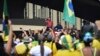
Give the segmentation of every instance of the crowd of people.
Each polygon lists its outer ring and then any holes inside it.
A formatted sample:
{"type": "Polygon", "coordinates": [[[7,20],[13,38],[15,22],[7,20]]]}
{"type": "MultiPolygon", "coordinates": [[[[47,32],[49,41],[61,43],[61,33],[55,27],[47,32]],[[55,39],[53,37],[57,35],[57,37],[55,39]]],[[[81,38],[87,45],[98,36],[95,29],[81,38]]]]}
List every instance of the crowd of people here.
{"type": "Polygon", "coordinates": [[[8,22],[9,30],[9,34],[8,41],[3,41],[3,39],[1,35],[0,38],[0,56],[100,56],[100,32],[99,30],[95,33],[94,34],[93,27],[90,26],[88,22],[83,26],[81,31],[79,31],[75,28],[74,27],[72,28],[65,28],[65,29],[59,24],[55,27],[50,26],[53,24],[51,24],[47,25],[44,29],[38,30],[34,30],[28,29],[30,30],[26,31],[22,28],[20,28],[20,29],[22,33],[18,34],[15,34],[13,31],[12,24],[10,20],[8,22]]]}

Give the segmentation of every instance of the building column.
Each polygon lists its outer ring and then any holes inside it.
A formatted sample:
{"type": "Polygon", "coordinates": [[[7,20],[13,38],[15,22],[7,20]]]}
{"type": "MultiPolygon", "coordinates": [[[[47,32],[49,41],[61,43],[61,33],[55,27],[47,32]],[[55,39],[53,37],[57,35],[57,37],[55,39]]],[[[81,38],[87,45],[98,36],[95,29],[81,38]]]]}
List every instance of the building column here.
{"type": "Polygon", "coordinates": [[[76,18],[76,26],[77,30],[81,30],[81,19],[77,17],[76,18]]]}
{"type": "Polygon", "coordinates": [[[57,25],[59,22],[59,11],[57,11],[57,25]]]}
{"type": "Polygon", "coordinates": [[[41,18],[41,6],[39,5],[37,5],[37,17],[40,18],[41,18]]]}
{"type": "Polygon", "coordinates": [[[49,17],[49,8],[46,8],[46,18],[49,17]]]}
{"type": "Polygon", "coordinates": [[[27,18],[32,19],[33,17],[33,3],[28,3],[27,1],[26,5],[27,17],[27,18]]]}
{"type": "Polygon", "coordinates": [[[56,26],[57,24],[57,11],[55,10],[53,10],[53,26],[56,26]]]}
{"type": "MultiPolygon", "coordinates": [[[[65,21],[63,19],[63,13],[61,11],[61,18],[60,16],[61,24],[63,27],[64,29],[65,27],[65,21]]],[[[66,24],[66,26],[67,26],[67,25],[66,24]]]]}

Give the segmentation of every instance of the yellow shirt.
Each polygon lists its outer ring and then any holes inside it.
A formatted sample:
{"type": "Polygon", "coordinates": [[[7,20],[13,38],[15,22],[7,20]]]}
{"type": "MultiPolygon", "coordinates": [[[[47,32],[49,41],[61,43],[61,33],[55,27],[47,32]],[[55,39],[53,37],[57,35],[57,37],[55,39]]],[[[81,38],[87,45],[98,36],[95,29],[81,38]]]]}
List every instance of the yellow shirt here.
{"type": "Polygon", "coordinates": [[[80,51],[75,51],[63,50],[58,50],[56,54],[53,56],[81,56],[81,55],[80,51]]]}
{"type": "Polygon", "coordinates": [[[95,48],[100,49],[100,41],[99,41],[95,39],[94,39],[92,43],[92,47],[95,48]]]}

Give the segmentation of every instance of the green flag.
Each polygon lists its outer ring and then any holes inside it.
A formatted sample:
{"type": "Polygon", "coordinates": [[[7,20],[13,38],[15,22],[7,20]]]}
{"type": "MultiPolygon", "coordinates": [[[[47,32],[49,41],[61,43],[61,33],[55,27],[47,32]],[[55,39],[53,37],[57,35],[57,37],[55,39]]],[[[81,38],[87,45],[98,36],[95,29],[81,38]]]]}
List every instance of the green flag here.
{"type": "Polygon", "coordinates": [[[7,6],[7,2],[8,1],[4,0],[3,11],[3,18],[4,20],[7,16],[8,18],[8,11],[7,6]]]}
{"type": "Polygon", "coordinates": [[[8,1],[4,0],[3,11],[3,23],[2,21],[3,29],[3,39],[4,41],[8,41],[8,35],[9,33],[7,21],[8,21],[8,15],[7,6],[7,2],[8,1]]]}
{"type": "Polygon", "coordinates": [[[63,15],[63,20],[67,22],[72,25],[75,25],[76,21],[73,8],[72,1],[70,0],[65,0],[64,4],[63,15]]]}

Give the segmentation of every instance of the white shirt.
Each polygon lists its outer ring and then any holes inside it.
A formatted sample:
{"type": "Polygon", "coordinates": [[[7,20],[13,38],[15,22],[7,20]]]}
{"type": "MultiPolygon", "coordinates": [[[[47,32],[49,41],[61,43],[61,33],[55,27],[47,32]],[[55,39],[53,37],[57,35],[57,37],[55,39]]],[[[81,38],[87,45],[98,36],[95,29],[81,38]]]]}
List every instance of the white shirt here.
{"type": "MultiPolygon", "coordinates": [[[[40,49],[40,45],[37,46],[32,48],[29,53],[33,56],[41,56],[40,49]]],[[[44,47],[44,56],[48,56],[52,51],[49,47],[45,46],[44,47]]]]}

